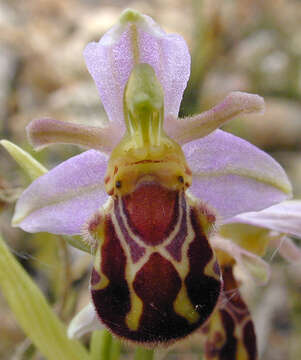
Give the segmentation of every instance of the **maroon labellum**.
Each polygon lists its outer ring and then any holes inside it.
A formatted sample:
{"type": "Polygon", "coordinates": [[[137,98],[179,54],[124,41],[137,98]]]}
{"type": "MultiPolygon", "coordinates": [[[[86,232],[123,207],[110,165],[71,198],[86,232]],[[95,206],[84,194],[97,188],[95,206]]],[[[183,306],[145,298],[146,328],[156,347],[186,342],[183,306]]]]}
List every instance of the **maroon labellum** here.
{"type": "Polygon", "coordinates": [[[169,343],[186,336],[204,324],[214,309],[220,294],[221,282],[215,256],[209,244],[207,236],[201,221],[208,221],[198,208],[184,191],[171,190],[155,182],[151,183],[141,183],[131,194],[113,197],[109,211],[105,214],[103,223],[99,225],[98,231],[102,227],[103,240],[98,250],[91,280],[91,291],[95,309],[100,319],[114,334],[131,341],[148,344],[169,343]]]}

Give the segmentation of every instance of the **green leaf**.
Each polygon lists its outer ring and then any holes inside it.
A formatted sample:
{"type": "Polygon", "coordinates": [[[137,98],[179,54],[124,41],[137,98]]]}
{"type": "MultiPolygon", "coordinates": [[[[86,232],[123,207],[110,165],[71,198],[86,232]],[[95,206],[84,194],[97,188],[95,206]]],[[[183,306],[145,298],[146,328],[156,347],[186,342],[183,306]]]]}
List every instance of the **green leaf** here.
{"type": "Polygon", "coordinates": [[[7,140],[1,140],[0,143],[9,153],[13,158],[29,177],[32,181],[39,177],[47,172],[47,169],[35,159],[28,153],[16,145],[11,142],[7,140]]]}
{"type": "Polygon", "coordinates": [[[89,358],[87,351],[78,341],[68,339],[65,326],[58,318],[51,308],[40,290],[10,252],[7,246],[0,236],[0,287],[4,296],[22,329],[44,356],[49,360],[56,360],[60,359],[69,360],[88,360],[89,358]]]}

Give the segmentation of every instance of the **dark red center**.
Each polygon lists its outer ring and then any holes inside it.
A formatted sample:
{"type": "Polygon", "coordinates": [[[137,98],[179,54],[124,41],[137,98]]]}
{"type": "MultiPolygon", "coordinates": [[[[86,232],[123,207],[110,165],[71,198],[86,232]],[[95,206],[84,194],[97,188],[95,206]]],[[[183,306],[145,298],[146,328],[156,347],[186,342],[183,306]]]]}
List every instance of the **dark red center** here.
{"type": "Polygon", "coordinates": [[[176,191],[170,190],[156,183],[143,183],[131,194],[124,196],[123,201],[124,209],[127,214],[127,218],[132,229],[135,233],[139,235],[144,242],[149,245],[158,245],[167,237],[174,227],[178,216],[178,192],[176,191]]]}

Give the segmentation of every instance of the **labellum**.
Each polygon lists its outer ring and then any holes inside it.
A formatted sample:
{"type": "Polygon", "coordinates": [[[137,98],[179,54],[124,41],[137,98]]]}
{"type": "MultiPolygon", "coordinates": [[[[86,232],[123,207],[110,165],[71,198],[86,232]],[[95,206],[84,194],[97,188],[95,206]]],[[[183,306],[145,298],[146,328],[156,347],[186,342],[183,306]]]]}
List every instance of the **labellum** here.
{"type": "Polygon", "coordinates": [[[223,289],[218,308],[211,317],[209,323],[202,328],[202,331],[206,337],[205,346],[205,360],[231,360],[235,359],[244,360],[257,360],[257,345],[254,325],[247,306],[242,298],[236,281],[233,274],[233,265],[229,265],[221,266],[224,282],[223,289]]]}
{"type": "Polygon", "coordinates": [[[131,341],[151,345],[160,343],[167,344],[188,335],[204,324],[213,311],[218,301],[221,288],[220,270],[214,253],[208,240],[215,222],[215,214],[202,203],[189,195],[186,190],[191,185],[191,173],[180,146],[165,134],[162,126],[164,115],[162,88],[151,66],[146,64],[139,64],[134,67],[124,92],[124,113],[127,129],[125,135],[111,154],[105,179],[106,190],[111,197],[99,213],[89,222],[88,231],[97,248],[97,252],[91,279],[91,294],[95,309],[101,321],[116,335],[131,341]]]}

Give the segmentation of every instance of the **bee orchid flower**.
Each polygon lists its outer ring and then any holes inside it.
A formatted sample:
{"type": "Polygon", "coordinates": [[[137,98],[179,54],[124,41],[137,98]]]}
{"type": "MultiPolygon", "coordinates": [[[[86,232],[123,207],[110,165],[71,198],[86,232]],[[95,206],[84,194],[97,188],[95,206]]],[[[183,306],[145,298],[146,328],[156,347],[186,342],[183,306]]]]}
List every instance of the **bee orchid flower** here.
{"type": "Polygon", "coordinates": [[[215,250],[223,276],[223,287],[218,306],[206,325],[201,329],[205,339],[205,360],[231,359],[244,360],[257,360],[257,345],[254,325],[248,308],[241,295],[240,288],[241,282],[234,276],[237,266],[259,284],[264,285],[269,279],[270,265],[261,259],[270,245],[274,249],[273,256],[277,251],[290,263],[301,263],[301,251],[294,243],[290,236],[301,238],[301,200],[293,200],[280,203],[258,212],[243,213],[230,219],[220,227],[219,232],[211,238],[211,244],[215,250]]]}
{"type": "Polygon", "coordinates": [[[245,259],[257,259],[257,255],[238,245],[219,246],[220,240],[214,240],[218,226],[233,220],[244,221],[242,213],[257,212],[288,199],[291,195],[291,185],[282,167],[267,154],[244,140],[218,129],[225,122],[244,113],[263,112],[264,100],[256,95],[239,92],[230,93],[222,102],[209,111],[187,118],[177,118],[180,104],[190,73],[190,57],[186,43],[180,35],[167,34],[149,17],[132,10],[125,10],[117,23],[99,41],[88,44],[83,53],[87,67],[95,82],[109,122],[99,127],[64,122],[46,118],[32,121],[27,128],[29,138],[36,150],[55,143],[77,144],[91,149],[62,163],[33,182],[18,199],[12,223],[28,232],[47,232],[66,235],[82,235],[85,242],[89,244],[95,253],[90,288],[92,302],[73,321],[69,329],[69,336],[77,336],[103,325],[116,335],[129,341],[149,346],[169,344],[185,337],[205,325],[218,309],[224,290],[233,285],[232,274],[219,252],[231,252],[235,261],[243,263],[245,259]]]}

